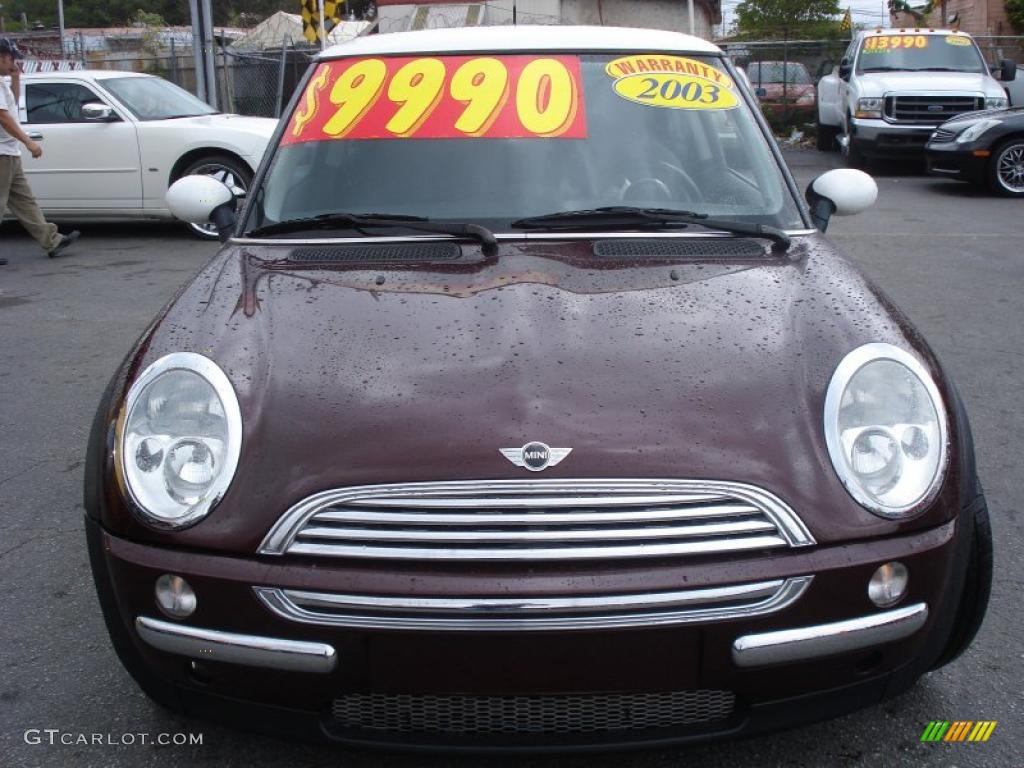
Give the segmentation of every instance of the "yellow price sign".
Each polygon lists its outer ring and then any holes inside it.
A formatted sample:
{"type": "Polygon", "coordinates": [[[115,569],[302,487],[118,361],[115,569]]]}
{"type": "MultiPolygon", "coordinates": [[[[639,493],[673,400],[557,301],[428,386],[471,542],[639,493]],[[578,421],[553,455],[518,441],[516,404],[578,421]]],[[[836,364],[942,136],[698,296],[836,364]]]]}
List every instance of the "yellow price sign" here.
{"type": "Polygon", "coordinates": [[[613,86],[618,95],[635,102],[652,106],[677,109],[730,109],[736,107],[740,101],[732,90],[706,79],[690,75],[663,74],[635,75],[618,79],[613,86]]]}
{"type": "Polygon", "coordinates": [[[908,49],[924,49],[928,47],[928,35],[883,35],[870,37],[865,40],[863,49],[865,53],[877,53],[891,50],[908,49]]]}
{"type": "Polygon", "coordinates": [[[740,103],[732,79],[725,73],[702,61],[685,57],[649,54],[622,57],[608,63],[605,72],[615,79],[612,87],[617,95],[633,102],[650,106],[675,109],[707,109],[720,110],[735,108],[740,103]]]}

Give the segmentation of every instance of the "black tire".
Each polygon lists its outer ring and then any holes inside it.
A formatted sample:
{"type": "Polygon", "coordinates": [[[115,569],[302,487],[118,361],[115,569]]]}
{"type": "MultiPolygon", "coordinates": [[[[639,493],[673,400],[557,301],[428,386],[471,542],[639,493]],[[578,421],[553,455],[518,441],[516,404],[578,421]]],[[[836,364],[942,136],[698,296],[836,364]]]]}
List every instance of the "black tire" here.
{"type": "Polygon", "coordinates": [[[838,127],[823,124],[819,121],[816,127],[816,149],[827,152],[836,150],[836,138],[838,134],[838,127]]]}
{"type": "Polygon", "coordinates": [[[993,152],[989,163],[988,180],[990,188],[998,194],[1009,197],[1024,197],[1024,137],[1015,137],[999,145],[993,152]]]}
{"type": "Polygon", "coordinates": [[[870,161],[864,153],[860,142],[857,141],[850,137],[847,153],[847,163],[849,167],[867,171],[870,167],[870,161]]]}
{"type": "MultiPolygon", "coordinates": [[[[252,182],[253,172],[241,161],[228,155],[212,153],[201,157],[189,164],[182,172],[182,176],[204,173],[224,182],[236,190],[236,198],[239,202],[237,209],[241,210],[241,202],[247,194],[252,182]]],[[[212,225],[199,225],[189,223],[185,225],[196,238],[207,240],[219,240],[217,229],[212,225]]]]}
{"type": "Polygon", "coordinates": [[[970,551],[963,590],[953,623],[953,627],[945,648],[931,669],[937,669],[956,659],[970,644],[979,630],[985,615],[990,595],[993,571],[993,549],[991,529],[985,498],[981,495],[974,507],[970,551]]]}

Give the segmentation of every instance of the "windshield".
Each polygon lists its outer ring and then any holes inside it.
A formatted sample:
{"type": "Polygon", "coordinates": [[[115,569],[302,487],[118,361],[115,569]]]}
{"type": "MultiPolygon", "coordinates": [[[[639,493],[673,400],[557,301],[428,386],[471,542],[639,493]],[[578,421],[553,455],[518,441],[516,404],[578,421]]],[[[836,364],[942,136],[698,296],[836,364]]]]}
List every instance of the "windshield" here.
{"type": "Polygon", "coordinates": [[[213,114],[218,112],[191,94],[170,82],[156,77],[126,77],[104,79],[101,84],[114,95],[138,119],[143,121],[213,114]]]}
{"type": "Polygon", "coordinates": [[[784,82],[791,84],[808,85],[812,84],[811,78],[804,64],[780,62],[756,62],[748,65],[748,77],[754,85],[769,84],[780,84],[784,82]]]}
{"type": "Polygon", "coordinates": [[[952,71],[976,73],[985,72],[984,61],[971,39],[963,35],[905,35],[894,34],[868,36],[862,42],[857,67],[857,72],[886,71],[952,71]]]}
{"type": "Polygon", "coordinates": [[[789,229],[805,226],[766,140],[719,57],[655,55],[530,55],[351,58],[320,63],[288,123],[269,171],[255,197],[246,230],[282,221],[340,212],[422,216],[435,220],[471,221],[505,232],[513,221],[559,211],[618,206],[673,208],[789,229]]]}

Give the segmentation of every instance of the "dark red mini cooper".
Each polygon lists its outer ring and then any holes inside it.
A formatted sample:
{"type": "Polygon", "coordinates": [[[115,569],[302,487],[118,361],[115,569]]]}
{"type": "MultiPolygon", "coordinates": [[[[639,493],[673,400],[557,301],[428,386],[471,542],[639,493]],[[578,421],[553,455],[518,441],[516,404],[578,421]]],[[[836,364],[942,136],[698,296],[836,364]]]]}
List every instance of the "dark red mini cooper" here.
{"type": "Polygon", "coordinates": [[[238,215],[229,190],[208,177],[185,177],[168,192],[168,205],[184,220],[217,224],[226,244],[147,329],[109,384],[90,437],[86,482],[87,532],[96,585],[113,643],[124,665],[148,694],[173,711],[352,744],[445,749],[585,749],[661,744],[745,735],[837,715],[893,696],[964,650],[983,619],[991,576],[991,539],[963,404],[936,358],[906,319],[821,235],[831,215],[863,211],[878,193],[870,176],[843,168],[817,178],[801,199],[749,89],[717,48],[694,37],[642,30],[519,27],[377,35],[327,50],[310,70],[238,215]]]}

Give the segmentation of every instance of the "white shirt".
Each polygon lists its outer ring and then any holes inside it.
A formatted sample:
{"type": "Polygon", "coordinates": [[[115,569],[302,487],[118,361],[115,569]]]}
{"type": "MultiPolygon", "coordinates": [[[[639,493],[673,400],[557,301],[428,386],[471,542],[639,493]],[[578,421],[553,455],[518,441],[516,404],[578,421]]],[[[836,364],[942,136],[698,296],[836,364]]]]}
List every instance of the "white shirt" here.
{"type": "MultiPolygon", "coordinates": [[[[19,117],[18,108],[12,91],[6,78],[0,77],[0,110],[7,110],[17,123],[19,117]]],[[[20,146],[18,141],[0,126],[0,155],[15,156],[20,156],[20,146]]]]}

